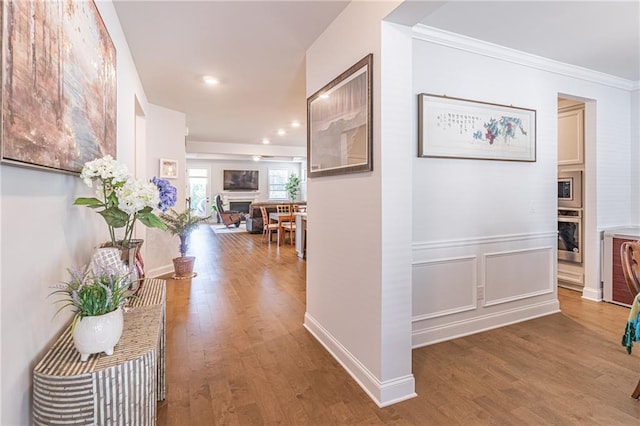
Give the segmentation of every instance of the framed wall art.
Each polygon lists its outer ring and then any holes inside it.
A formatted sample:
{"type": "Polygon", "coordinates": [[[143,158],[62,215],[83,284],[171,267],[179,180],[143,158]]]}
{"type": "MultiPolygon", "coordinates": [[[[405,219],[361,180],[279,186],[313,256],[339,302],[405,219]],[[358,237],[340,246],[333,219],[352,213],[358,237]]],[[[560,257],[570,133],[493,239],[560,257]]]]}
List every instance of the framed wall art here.
{"type": "Polygon", "coordinates": [[[373,169],[372,149],[373,145],[372,116],[372,63],[373,55],[369,54],[307,99],[307,168],[309,177],[325,176],[369,171],[373,169]]]}
{"type": "Polygon", "coordinates": [[[160,178],[176,179],[178,176],[178,164],[177,160],[164,159],[160,159],[160,178]]]}
{"type": "Polygon", "coordinates": [[[80,172],[85,162],[107,155],[116,156],[116,50],[94,2],[32,1],[9,0],[2,2],[2,53],[3,57],[0,156],[3,163],[74,173],[80,172]]]}
{"type": "Polygon", "coordinates": [[[419,133],[418,157],[435,157],[502,160],[534,162],[536,158],[536,110],[429,94],[420,94],[418,101],[419,133]]]}

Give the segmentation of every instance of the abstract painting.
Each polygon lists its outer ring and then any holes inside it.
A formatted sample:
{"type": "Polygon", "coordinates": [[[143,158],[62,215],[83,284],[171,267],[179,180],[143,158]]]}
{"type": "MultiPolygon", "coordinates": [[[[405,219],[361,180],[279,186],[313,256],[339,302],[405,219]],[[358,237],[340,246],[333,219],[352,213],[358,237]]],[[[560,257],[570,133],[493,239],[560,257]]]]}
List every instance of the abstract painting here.
{"type": "Polygon", "coordinates": [[[116,157],[116,51],[94,1],[64,1],[14,0],[2,2],[3,31],[2,38],[2,51],[4,62],[2,77],[2,107],[1,160],[6,163],[74,173],[79,172],[85,162],[109,154],[116,157]]]}

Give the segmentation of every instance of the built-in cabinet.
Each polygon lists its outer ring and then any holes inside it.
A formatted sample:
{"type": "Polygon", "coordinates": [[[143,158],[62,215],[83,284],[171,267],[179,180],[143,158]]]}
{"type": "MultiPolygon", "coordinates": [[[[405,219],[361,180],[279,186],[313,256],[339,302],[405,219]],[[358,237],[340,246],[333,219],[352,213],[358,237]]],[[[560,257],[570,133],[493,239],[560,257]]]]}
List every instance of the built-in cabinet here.
{"type": "Polygon", "coordinates": [[[580,105],[559,109],[558,116],[558,166],[571,165],[584,165],[584,107],[581,103],[580,105]]]}
{"type": "Polygon", "coordinates": [[[622,269],[621,254],[621,245],[627,241],[637,241],[640,237],[640,227],[629,227],[607,230],[603,234],[603,243],[604,243],[602,260],[603,260],[602,276],[603,284],[603,300],[609,302],[620,304],[626,306],[631,306],[634,298],[627,286],[622,269]]]}
{"type": "MultiPolygon", "coordinates": [[[[585,169],[584,148],[584,104],[566,99],[559,99],[558,106],[558,176],[579,176],[581,190],[575,193],[580,198],[578,206],[569,208],[559,208],[558,215],[558,229],[566,231],[567,224],[571,221],[571,226],[575,226],[576,234],[574,239],[580,241],[584,239],[583,225],[585,216],[582,194],[586,193],[583,178],[585,169]]],[[[584,268],[583,261],[585,257],[582,252],[572,260],[563,260],[561,255],[558,261],[558,285],[563,287],[581,291],[584,287],[584,268]]],[[[563,247],[562,236],[559,232],[559,252],[563,247]]],[[[576,243],[577,249],[582,251],[584,245],[576,243]]]]}

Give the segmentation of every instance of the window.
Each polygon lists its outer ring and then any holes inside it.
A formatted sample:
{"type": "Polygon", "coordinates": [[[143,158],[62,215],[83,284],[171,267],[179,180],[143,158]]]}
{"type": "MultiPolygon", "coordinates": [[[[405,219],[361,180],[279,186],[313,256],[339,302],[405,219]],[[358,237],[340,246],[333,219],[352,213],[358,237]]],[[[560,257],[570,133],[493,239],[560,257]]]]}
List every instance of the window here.
{"type": "Polygon", "coordinates": [[[284,200],[288,199],[288,196],[285,187],[289,175],[289,171],[285,169],[268,169],[268,180],[269,200],[284,200]]]}
{"type": "Polygon", "coordinates": [[[207,216],[209,213],[208,182],[208,169],[189,168],[188,171],[189,194],[191,203],[189,207],[196,210],[196,214],[200,216],[207,216]]]}

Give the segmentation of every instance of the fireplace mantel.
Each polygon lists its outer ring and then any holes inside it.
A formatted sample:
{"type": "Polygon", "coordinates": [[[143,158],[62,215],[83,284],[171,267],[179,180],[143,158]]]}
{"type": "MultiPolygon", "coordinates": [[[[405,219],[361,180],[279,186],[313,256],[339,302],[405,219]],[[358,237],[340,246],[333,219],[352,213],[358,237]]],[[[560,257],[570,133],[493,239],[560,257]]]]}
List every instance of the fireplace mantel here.
{"type": "Polygon", "coordinates": [[[259,191],[223,191],[220,193],[222,200],[223,204],[227,205],[231,201],[238,201],[255,202],[259,201],[259,197],[260,193],[259,191]]]}

